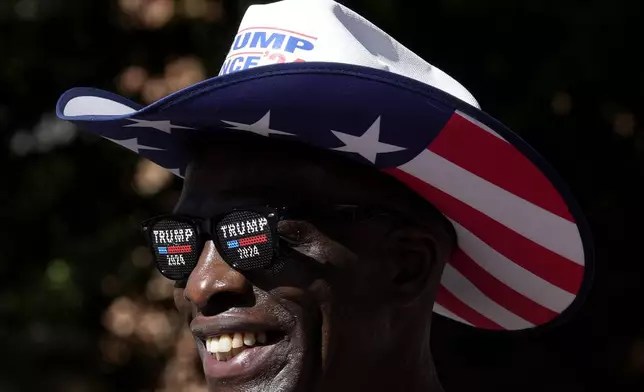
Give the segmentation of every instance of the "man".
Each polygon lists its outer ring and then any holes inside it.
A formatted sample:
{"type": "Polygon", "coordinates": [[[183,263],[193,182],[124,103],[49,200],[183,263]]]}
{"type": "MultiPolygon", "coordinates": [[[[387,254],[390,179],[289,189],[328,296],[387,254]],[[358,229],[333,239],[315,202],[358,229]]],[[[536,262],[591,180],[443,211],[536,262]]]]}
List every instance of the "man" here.
{"type": "Polygon", "coordinates": [[[176,281],[175,302],[193,332],[210,390],[253,391],[369,390],[440,391],[428,345],[432,311],[477,328],[497,330],[523,330],[553,323],[580,303],[591,273],[592,254],[589,236],[580,211],[562,183],[542,159],[519,138],[480,110],[472,95],[448,75],[430,65],[356,13],[330,0],[288,0],[249,8],[218,77],[202,82],[144,108],[123,98],[95,89],[73,89],[59,99],[58,115],[118,143],[185,178],[183,193],[174,214],[146,220],[142,226],[161,273],[176,281]]]}

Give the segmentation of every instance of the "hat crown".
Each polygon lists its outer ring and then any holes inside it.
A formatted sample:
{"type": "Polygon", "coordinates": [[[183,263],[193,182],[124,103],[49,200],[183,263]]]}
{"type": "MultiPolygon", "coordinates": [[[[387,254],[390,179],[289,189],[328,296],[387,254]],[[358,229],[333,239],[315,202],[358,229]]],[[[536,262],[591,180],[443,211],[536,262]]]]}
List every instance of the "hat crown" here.
{"type": "Polygon", "coordinates": [[[325,62],[342,63],[368,67],[387,71],[414,79],[437,88],[478,108],[480,107],[472,94],[453,78],[427,62],[360,15],[344,6],[330,0],[284,0],[275,3],[250,6],[244,16],[219,74],[223,75],[265,65],[293,62],[325,62]]]}

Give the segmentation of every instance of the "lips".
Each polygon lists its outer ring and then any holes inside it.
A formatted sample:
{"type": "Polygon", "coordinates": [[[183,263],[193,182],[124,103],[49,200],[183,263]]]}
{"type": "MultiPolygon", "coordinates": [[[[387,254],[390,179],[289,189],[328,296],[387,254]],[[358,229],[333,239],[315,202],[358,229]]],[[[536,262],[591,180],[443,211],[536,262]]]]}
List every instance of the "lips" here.
{"type": "Polygon", "coordinates": [[[270,317],[235,313],[237,314],[224,314],[212,317],[197,316],[190,324],[190,329],[196,338],[206,377],[212,380],[221,380],[240,377],[247,378],[252,378],[261,374],[266,370],[286,362],[286,350],[288,342],[286,331],[277,320],[270,317]]]}

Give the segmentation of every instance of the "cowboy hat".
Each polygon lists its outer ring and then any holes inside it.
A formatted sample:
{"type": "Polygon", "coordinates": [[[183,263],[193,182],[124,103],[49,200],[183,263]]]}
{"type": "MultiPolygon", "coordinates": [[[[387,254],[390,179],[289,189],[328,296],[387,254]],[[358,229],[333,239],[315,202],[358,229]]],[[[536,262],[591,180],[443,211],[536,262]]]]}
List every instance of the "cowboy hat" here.
{"type": "Polygon", "coordinates": [[[200,132],[239,132],[299,142],[338,153],[395,177],[437,207],[452,223],[457,234],[458,248],[445,268],[433,312],[478,328],[498,330],[524,330],[549,323],[578,305],[590,281],[593,260],[590,235],[579,208],[561,179],[533,149],[499,122],[482,111],[473,96],[462,85],[397,42],[393,38],[347,7],[330,0],[285,0],[274,4],[249,6],[218,76],[183,89],[146,107],[109,92],[87,88],[75,88],[65,93],[57,103],[58,116],[131,150],[182,177],[189,159],[185,142],[200,132]]]}

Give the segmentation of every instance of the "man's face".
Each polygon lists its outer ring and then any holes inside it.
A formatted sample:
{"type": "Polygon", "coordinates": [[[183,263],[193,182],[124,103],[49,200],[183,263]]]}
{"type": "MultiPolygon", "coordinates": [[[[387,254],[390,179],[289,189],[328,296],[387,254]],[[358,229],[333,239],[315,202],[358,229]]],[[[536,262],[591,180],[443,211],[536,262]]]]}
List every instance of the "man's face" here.
{"type": "MultiPolygon", "coordinates": [[[[363,220],[347,219],[332,213],[319,213],[336,204],[359,204],[382,199],[383,209],[389,200],[380,175],[366,175],[364,169],[322,156],[306,154],[287,148],[274,149],[270,144],[223,143],[208,150],[207,157],[199,159],[189,172],[176,213],[205,219],[237,207],[298,205],[298,210],[316,212],[313,218],[306,213],[280,221],[277,226],[278,233],[289,245],[284,268],[277,274],[243,273],[232,268],[224,261],[212,241],[207,241],[196,266],[186,281],[177,282],[174,295],[176,306],[187,318],[196,341],[210,391],[305,391],[351,385],[351,379],[371,379],[370,372],[393,359],[388,357],[398,341],[406,341],[405,336],[397,336],[393,320],[398,309],[400,267],[396,262],[401,256],[400,242],[408,240],[396,234],[400,225],[394,216],[379,214],[363,220]]],[[[425,314],[418,316],[418,324],[427,330],[431,304],[429,300],[425,314]]],[[[427,280],[427,286],[436,283],[439,272],[437,267],[427,280]]]]}

